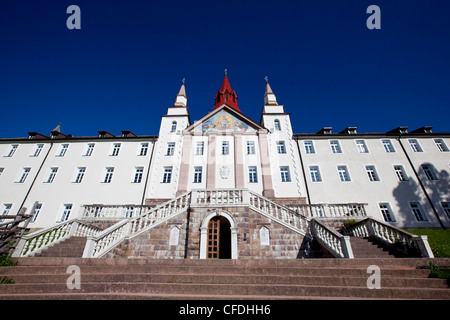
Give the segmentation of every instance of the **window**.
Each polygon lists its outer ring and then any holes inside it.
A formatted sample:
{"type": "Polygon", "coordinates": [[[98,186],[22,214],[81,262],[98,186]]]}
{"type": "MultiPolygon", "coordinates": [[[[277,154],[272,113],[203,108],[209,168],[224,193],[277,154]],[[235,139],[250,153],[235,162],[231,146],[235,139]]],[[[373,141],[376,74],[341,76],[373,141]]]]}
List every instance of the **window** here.
{"type": "Polygon", "coordinates": [[[281,125],[279,120],[277,119],[274,120],[274,125],[275,131],[281,131],[281,125]]]}
{"type": "Polygon", "coordinates": [[[25,182],[28,175],[31,169],[32,168],[23,168],[23,171],[21,176],[18,182],[20,183],[24,183],[25,182]]]}
{"type": "MultiPolygon", "coordinates": [[[[10,211],[12,207],[12,204],[4,204],[3,207],[2,215],[5,216],[5,215],[9,215],[10,211]]],[[[4,219],[0,219],[0,222],[4,221],[4,219]]]]}
{"type": "Polygon", "coordinates": [[[51,168],[50,171],[50,173],[46,181],[46,183],[52,183],[55,177],[58,170],[58,168],[51,168]]]}
{"type": "Polygon", "coordinates": [[[147,143],[141,143],[140,146],[140,150],[139,155],[142,156],[146,156],[148,151],[149,144],[147,143]]]}
{"type": "Polygon", "coordinates": [[[439,150],[439,151],[444,152],[448,152],[449,150],[443,139],[434,139],[434,141],[436,145],[439,150]]]}
{"type": "Polygon", "coordinates": [[[249,167],[249,182],[252,183],[256,183],[257,181],[257,168],[255,167],[249,167]]]}
{"type": "Polygon", "coordinates": [[[379,205],[380,211],[383,217],[386,222],[395,222],[395,219],[389,204],[387,203],[380,203],[379,205]]]}
{"type": "Polygon", "coordinates": [[[289,169],[289,167],[280,167],[281,179],[282,182],[291,182],[290,174],[289,169]]]}
{"type": "Polygon", "coordinates": [[[10,211],[12,207],[12,204],[4,204],[3,206],[3,210],[2,215],[9,215],[10,211]]]}
{"type": "Polygon", "coordinates": [[[177,122],[175,121],[173,121],[171,127],[170,133],[171,131],[171,133],[176,132],[177,124],[177,122]]]}
{"type": "Polygon", "coordinates": [[[355,141],[357,149],[359,153],[369,153],[369,151],[366,144],[364,140],[357,140],[355,141]]]}
{"type": "Polygon", "coordinates": [[[78,172],[75,179],[74,183],[81,183],[85,173],[86,169],[87,168],[78,168],[78,172]]]}
{"type": "Polygon", "coordinates": [[[136,183],[141,183],[143,175],[143,171],[144,171],[143,167],[139,167],[135,168],[135,173],[133,182],[136,183]]]}
{"type": "Polygon", "coordinates": [[[203,155],[204,151],[204,142],[197,142],[196,145],[196,155],[203,155]]]}
{"type": "Polygon", "coordinates": [[[30,156],[35,157],[39,156],[40,152],[42,151],[43,145],[44,144],[37,144],[33,154],[30,156]]]}
{"type": "Polygon", "coordinates": [[[304,145],[305,151],[307,154],[314,154],[315,152],[314,146],[312,141],[304,141],[304,145]]]}
{"type": "Polygon", "coordinates": [[[333,153],[342,153],[342,151],[340,147],[339,141],[335,140],[331,141],[330,142],[330,146],[333,153]]]}
{"type": "Polygon", "coordinates": [[[379,178],[377,174],[376,170],[374,166],[365,166],[366,172],[370,181],[379,181],[379,178]]]}
{"type": "Polygon", "coordinates": [[[38,203],[34,208],[33,212],[31,213],[32,215],[31,222],[35,222],[41,210],[42,206],[42,204],[38,203]]]}
{"type": "Polygon", "coordinates": [[[166,183],[170,183],[171,181],[172,171],[172,167],[166,167],[164,168],[163,181],[161,182],[166,183]]]}
{"type": "Polygon", "coordinates": [[[8,154],[7,153],[7,157],[12,157],[16,151],[18,147],[18,145],[11,145],[11,148],[8,154]]]}
{"type": "Polygon", "coordinates": [[[280,154],[285,154],[286,152],[285,142],[283,141],[277,141],[277,153],[280,154]]]}
{"type": "Polygon", "coordinates": [[[68,148],[68,144],[62,144],[60,148],[60,150],[58,156],[63,157],[66,153],[68,148]]]}
{"type": "Polygon", "coordinates": [[[0,168],[0,176],[1,176],[4,170],[4,168],[0,168]]]}
{"type": "Polygon", "coordinates": [[[404,169],[402,165],[395,165],[394,168],[394,170],[399,181],[407,181],[408,179],[408,178],[404,169]]]}
{"type": "Polygon", "coordinates": [[[427,221],[427,219],[423,213],[419,203],[417,202],[410,202],[410,206],[414,215],[418,222],[419,221],[427,221]]]}
{"type": "Polygon", "coordinates": [[[247,154],[255,154],[255,145],[254,141],[247,141],[247,154]]]}
{"type": "Polygon", "coordinates": [[[202,181],[202,167],[195,167],[194,170],[194,183],[201,183],[202,181]]]}
{"type": "Polygon", "coordinates": [[[432,166],[430,165],[425,164],[421,166],[428,180],[438,180],[437,176],[436,175],[432,166]]]}
{"type": "Polygon", "coordinates": [[[127,218],[131,218],[133,215],[134,207],[126,207],[125,216],[127,218]]]}
{"type": "Polygon", "coordinates": [[[409,141],[408,139],[411,149],[415,152],[423,152],[423,151],[419,143],[416,139],[410,139],[409,141]]]}
{"type": "Polygon", "coordinates": [[[350,181],[350,177],[346,166],[339,166],[338,168],[338,172],[340,180],[340,181],[345,182],[350,181]]]}
{"type": "Polygon", "coordinates": [[[175,143],[173,142],[169,142],[167,145],[167,151],[166,155],[169,156],[173,156],[174,154],[175,147],[175,143]]]}
{"type": "Polygon", "coordinates": [[[121,144],[119,143],[114,143],[113,145],[113,149],[111,155],[112,156],[118,156],[120,150],[121,144]]]}
{"type": "Polygon", "coordinates": [[[106,183],[110,183],[112,179],[114,171],[114,168],[106,168],[106,172],[105,177],[103,182],[106,183]]]}
{"type": "Polygon", "coordinates": [[[313,166],[315,167],[310,167],[310,171],[311,179],[313,182],[322,182],[320,173],[319,168],[318,166],[313,166]]]}
{"type": "Polygon", "coordinates": [[[442,208],[443,206],[444,211],[446,214],[448,219],[450,219],[450,203],[448,202],[441,202],[442,208]]]}
{"type": "Polygon", "coordinates": [[[229,153],[229,142],[227,141],[223,141],[222,144],[222,155],[228,155],[229,153]]]}
{"type": "Polygon", "coordinates": [[[64,204],[63,212],[61,218],[61,222],[67,221],[71,212],[72,208],[72,204],[64,204]]]}
{"type": "Polygon", "coordinates": [[[395,152],[395,150],[390,140],[382,140],[382,144],[384,148],[387,153],[391,153],[395,152]]]}
{"type": "Polygon", "coordinates": [[[95,145],[94,143],[90,143],[86,145],[88,146],[87,147],[86,151],[85,156],[91,156],[95,145]]]}

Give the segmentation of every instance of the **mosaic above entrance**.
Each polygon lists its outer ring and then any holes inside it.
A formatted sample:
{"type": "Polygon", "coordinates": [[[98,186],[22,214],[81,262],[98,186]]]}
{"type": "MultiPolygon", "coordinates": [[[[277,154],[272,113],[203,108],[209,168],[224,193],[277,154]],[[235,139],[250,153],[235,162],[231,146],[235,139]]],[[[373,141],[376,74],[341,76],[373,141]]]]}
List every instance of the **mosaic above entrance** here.
{"type": "Polygon", "coordinates": [[[206,120],[202,123],[202,133],[211,132],[221,132],[226,131],[235,132],[233,131],[245,132],[250,128],[246,123],[234,116],[229,113],[222,110],[215,115],[210,118],[206,120]]]}

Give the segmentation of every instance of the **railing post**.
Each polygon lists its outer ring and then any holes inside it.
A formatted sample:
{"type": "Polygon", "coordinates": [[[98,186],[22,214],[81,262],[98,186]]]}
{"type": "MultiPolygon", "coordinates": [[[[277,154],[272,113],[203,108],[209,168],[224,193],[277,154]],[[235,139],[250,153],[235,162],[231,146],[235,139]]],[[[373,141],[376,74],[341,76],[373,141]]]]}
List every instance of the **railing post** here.
{"type": "Polygon", "coordinates": [[[93,251],[95,247],[96,243],[93,236],[89,236],[88,235],[87,240],[83,253],[83,258],[91,258],[92,256],[93,251]]]}
{"type": "Polygon", "coordinates": [[[341,241],[344,258],[353,259],[354,257],[350,241],[350,237],[348,236],[343,236],[343,237],[341,241]]]}
{"type": "Polygon", "coordinates": [[[419,249],[422,256],[423,257],[435,258],[434,257],[434,255],[428,242],[427,237],[426,235],[423,235],[419,236],[415,236],[413,237],[413,241],[418,249],[419,249]]]}
{"type": "Polygon", "coordinates": [[[250,194],[248,190],[246,189],[244,190],[242,190],[242,203],[248,205],[250,205],[250,194]]]}

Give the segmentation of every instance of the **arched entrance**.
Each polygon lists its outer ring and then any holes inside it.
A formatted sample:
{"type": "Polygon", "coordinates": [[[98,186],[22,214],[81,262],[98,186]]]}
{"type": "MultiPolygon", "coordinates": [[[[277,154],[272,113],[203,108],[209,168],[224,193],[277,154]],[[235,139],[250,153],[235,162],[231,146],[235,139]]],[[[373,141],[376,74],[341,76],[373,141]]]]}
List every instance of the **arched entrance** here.
{"type": "Polygon", "coordinates": [[[200,259],[238,259],[237,241],[237,228],[231,215],[225,212],[213,212],[203,219],[200,229],[200,259]]]}
{"type": "Polygon", "coordinates": [[[210,219],[208,224],[207,241],[207,250],[206,259],[231,259],[231,235],[230,222],[225,217],[221,216],[217,216],[210,219]]]}

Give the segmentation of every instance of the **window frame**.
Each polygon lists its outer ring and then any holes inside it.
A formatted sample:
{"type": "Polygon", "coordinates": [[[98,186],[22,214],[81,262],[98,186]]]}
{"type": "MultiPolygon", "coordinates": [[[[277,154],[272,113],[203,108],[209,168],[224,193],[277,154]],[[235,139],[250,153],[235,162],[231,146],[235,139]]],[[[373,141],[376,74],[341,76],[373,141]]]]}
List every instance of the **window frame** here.
{"type": "Polygon", "coordinates": [[[171,180],[173,172],[173,167],[171,166],[169,167],[163,167],[164,171],[163,172],[163,178],[161,183],[171,183],[171,180]]]}
{"type": "Polygon", "coordinates": [[[281,182],[291,182],[291,179],[290,170],[289,166],[281,166],[280,168],[281,182]]]}
{"type": "Polygon", "coordinates": [[[346,165],[341,165],[337,167],[337,168],[339,179],[342,182],[350,182],[352,181],[347,167],[346,165]]]}
{"type": "Polygon", "coordinates": [[[256,166],[249,166],[248,169],[248,173],[249,183],[258,183],[257,168],[256,166]]]}
{"type": "Polygon", "coordinates": [[[343,153],[340,144],[339,140],[329,140],[330,147],[333,154],[338,154],[343,153]]]}

